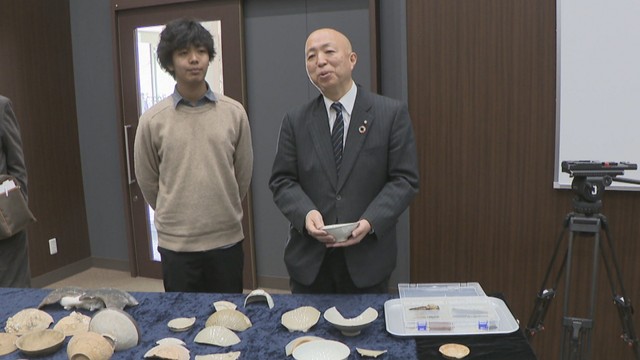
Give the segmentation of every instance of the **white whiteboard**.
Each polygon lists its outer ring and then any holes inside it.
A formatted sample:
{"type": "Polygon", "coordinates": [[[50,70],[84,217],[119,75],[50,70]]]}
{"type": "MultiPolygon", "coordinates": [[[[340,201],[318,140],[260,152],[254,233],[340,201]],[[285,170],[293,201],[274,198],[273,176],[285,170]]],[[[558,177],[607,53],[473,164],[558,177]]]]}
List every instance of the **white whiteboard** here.
{"type": "MultiPolygon", "coordinates": [[[[557,0],[557,102],[555,188],[570,187],[572,178],[561,171],[561,162],[567,160],[624,161],[640,164],[640,0],[557,0]]],[[[629,190],[640,190],[640,186],[616,182],[608,189],[629,190]]],[[[640,180],[640,170],[625,172],[624,178],[640,180]]]]}

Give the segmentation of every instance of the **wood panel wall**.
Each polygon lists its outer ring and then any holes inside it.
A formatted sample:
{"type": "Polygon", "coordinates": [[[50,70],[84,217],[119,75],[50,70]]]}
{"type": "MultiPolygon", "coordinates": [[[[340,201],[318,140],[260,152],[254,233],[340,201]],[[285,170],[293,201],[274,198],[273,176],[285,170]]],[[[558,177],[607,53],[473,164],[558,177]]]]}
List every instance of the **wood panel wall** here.
{"type": "MultiPolygon", "coordinates": [[[[522,326],[526,326],[566,215],[572,211],[571,190],[553,190],[556,117],[556,2],[552,0],[407,0],[409,107],[417,135],[421,177],[421,191],[411,208],[411,282],[442,282],[479,281],[486,292],[502,292],[522,326]]],[[[640,302],[640,266],[637,259],[640,254],[640,192],[605,192],[603,213],[608,216],[613,239],[628,296],[640,302]]],[[[605,272],[601,266],[598,275],[596,313],[592,347],[594,359],[633,359],[632,353],[619,338],[621,327],[605,272]]],[[[570,296],[577,315],[584,316],[590,283],[590,264],[593,257],[592,238],[580,238],[573,252],[576,263],[571,282],[570,296]]],[[[558,358],[560,350],[563,287],[562,283],[545,321],[546,329],[532,340],[532,345],[540,360],[558,358]]],[[[565,236],[560,244],[565,247],[569,240],[565,236]]],[[[636,315],[635,324],[640,327],[640,319],[636,315]]],[[[625,159],[593,159],[621,161],[625,159]]]]}
{"type": "Polygon", "coordinates": [[[28,174],[29,204],[38,222],[29,226],[28,235],[32,277],[39,276],[90,256],[90,250],[85,208],[78,138],[71,42],[69,4],[68,0],[24,0],[18,1],[0,0],[0,93],[11,98],[21,129],[28,174]],[[57,237],[58,255],[49,255],[48,239],[57,237]]]}

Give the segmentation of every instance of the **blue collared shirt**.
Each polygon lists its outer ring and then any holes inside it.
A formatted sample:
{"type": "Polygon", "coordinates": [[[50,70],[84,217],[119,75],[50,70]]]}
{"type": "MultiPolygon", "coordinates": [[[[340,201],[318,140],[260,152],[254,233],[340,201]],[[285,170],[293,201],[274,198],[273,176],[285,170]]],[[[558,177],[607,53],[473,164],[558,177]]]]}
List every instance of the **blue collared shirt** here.
{"type": "Polygon", "coordinates": [[[172,96],[174,108],[176,108],[179,104],[183,104],[187,106],[194,107],[201,106],[209,102],[217,102],[218,99],[207,83],[207,90],[201,99],[193,103],[183,98],[181,94],[177,91],[177,84],[174,88],[174,91],[171,96],[172,96]]]}

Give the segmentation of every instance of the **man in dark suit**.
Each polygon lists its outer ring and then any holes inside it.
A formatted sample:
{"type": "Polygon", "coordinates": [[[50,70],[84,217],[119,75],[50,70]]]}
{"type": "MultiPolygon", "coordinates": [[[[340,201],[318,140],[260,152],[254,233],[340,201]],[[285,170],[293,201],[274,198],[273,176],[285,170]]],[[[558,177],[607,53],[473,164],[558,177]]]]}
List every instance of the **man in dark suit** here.
{"type": "MultiPolygon", "coordinates": [[[[23,152],[19,125],[9,99],[0,95],[0,174],[8,174],[16,178],[23,193],[27,197],[27,174],[23,152]]],[[[28,288],[31,284],[29,265],[27,235],[25,229],[8,238],[0,240],[0,287],[13,287],[28,288]]]]}
{"type": "Polygon", "coordinates": [[[394,100],[368,92],[354,83],[351,73],[357,62],[357,56],[346,36],[333,29],[319,29],[310,34],[306,43],[306,65],[309,78],[322,94],[312,101],[288,112],[282,122],[276,155],[269,184],[276,204],[291,223],[284,258],[290,277],[290,285],[293,293],[379,293],[388,291],[389,278],[396,264],[396,222],[418,190],[419,178],[415,142],[411,122],[406,105],[394,100]],[[358,225],[345,242],[338,242],[323,229],[326,224],[357,222],[358,225]]]}

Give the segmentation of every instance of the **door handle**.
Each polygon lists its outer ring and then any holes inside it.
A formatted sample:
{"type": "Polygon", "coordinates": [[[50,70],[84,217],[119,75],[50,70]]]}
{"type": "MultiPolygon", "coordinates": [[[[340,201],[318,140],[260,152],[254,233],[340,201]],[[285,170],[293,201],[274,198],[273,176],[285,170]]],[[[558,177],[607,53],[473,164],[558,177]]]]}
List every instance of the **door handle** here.
{"type": "Polygon", "coordinates": [[[132,155],[130,151],[130,140],[129,133],[132,129],[132,125],[124,125],[124,136],[125,148],[126,164],[128,183],[130,185],[136,182],[136,180],[134,176],[134,172],[132,171],[131,167],[133,163],[132,155]]]}

